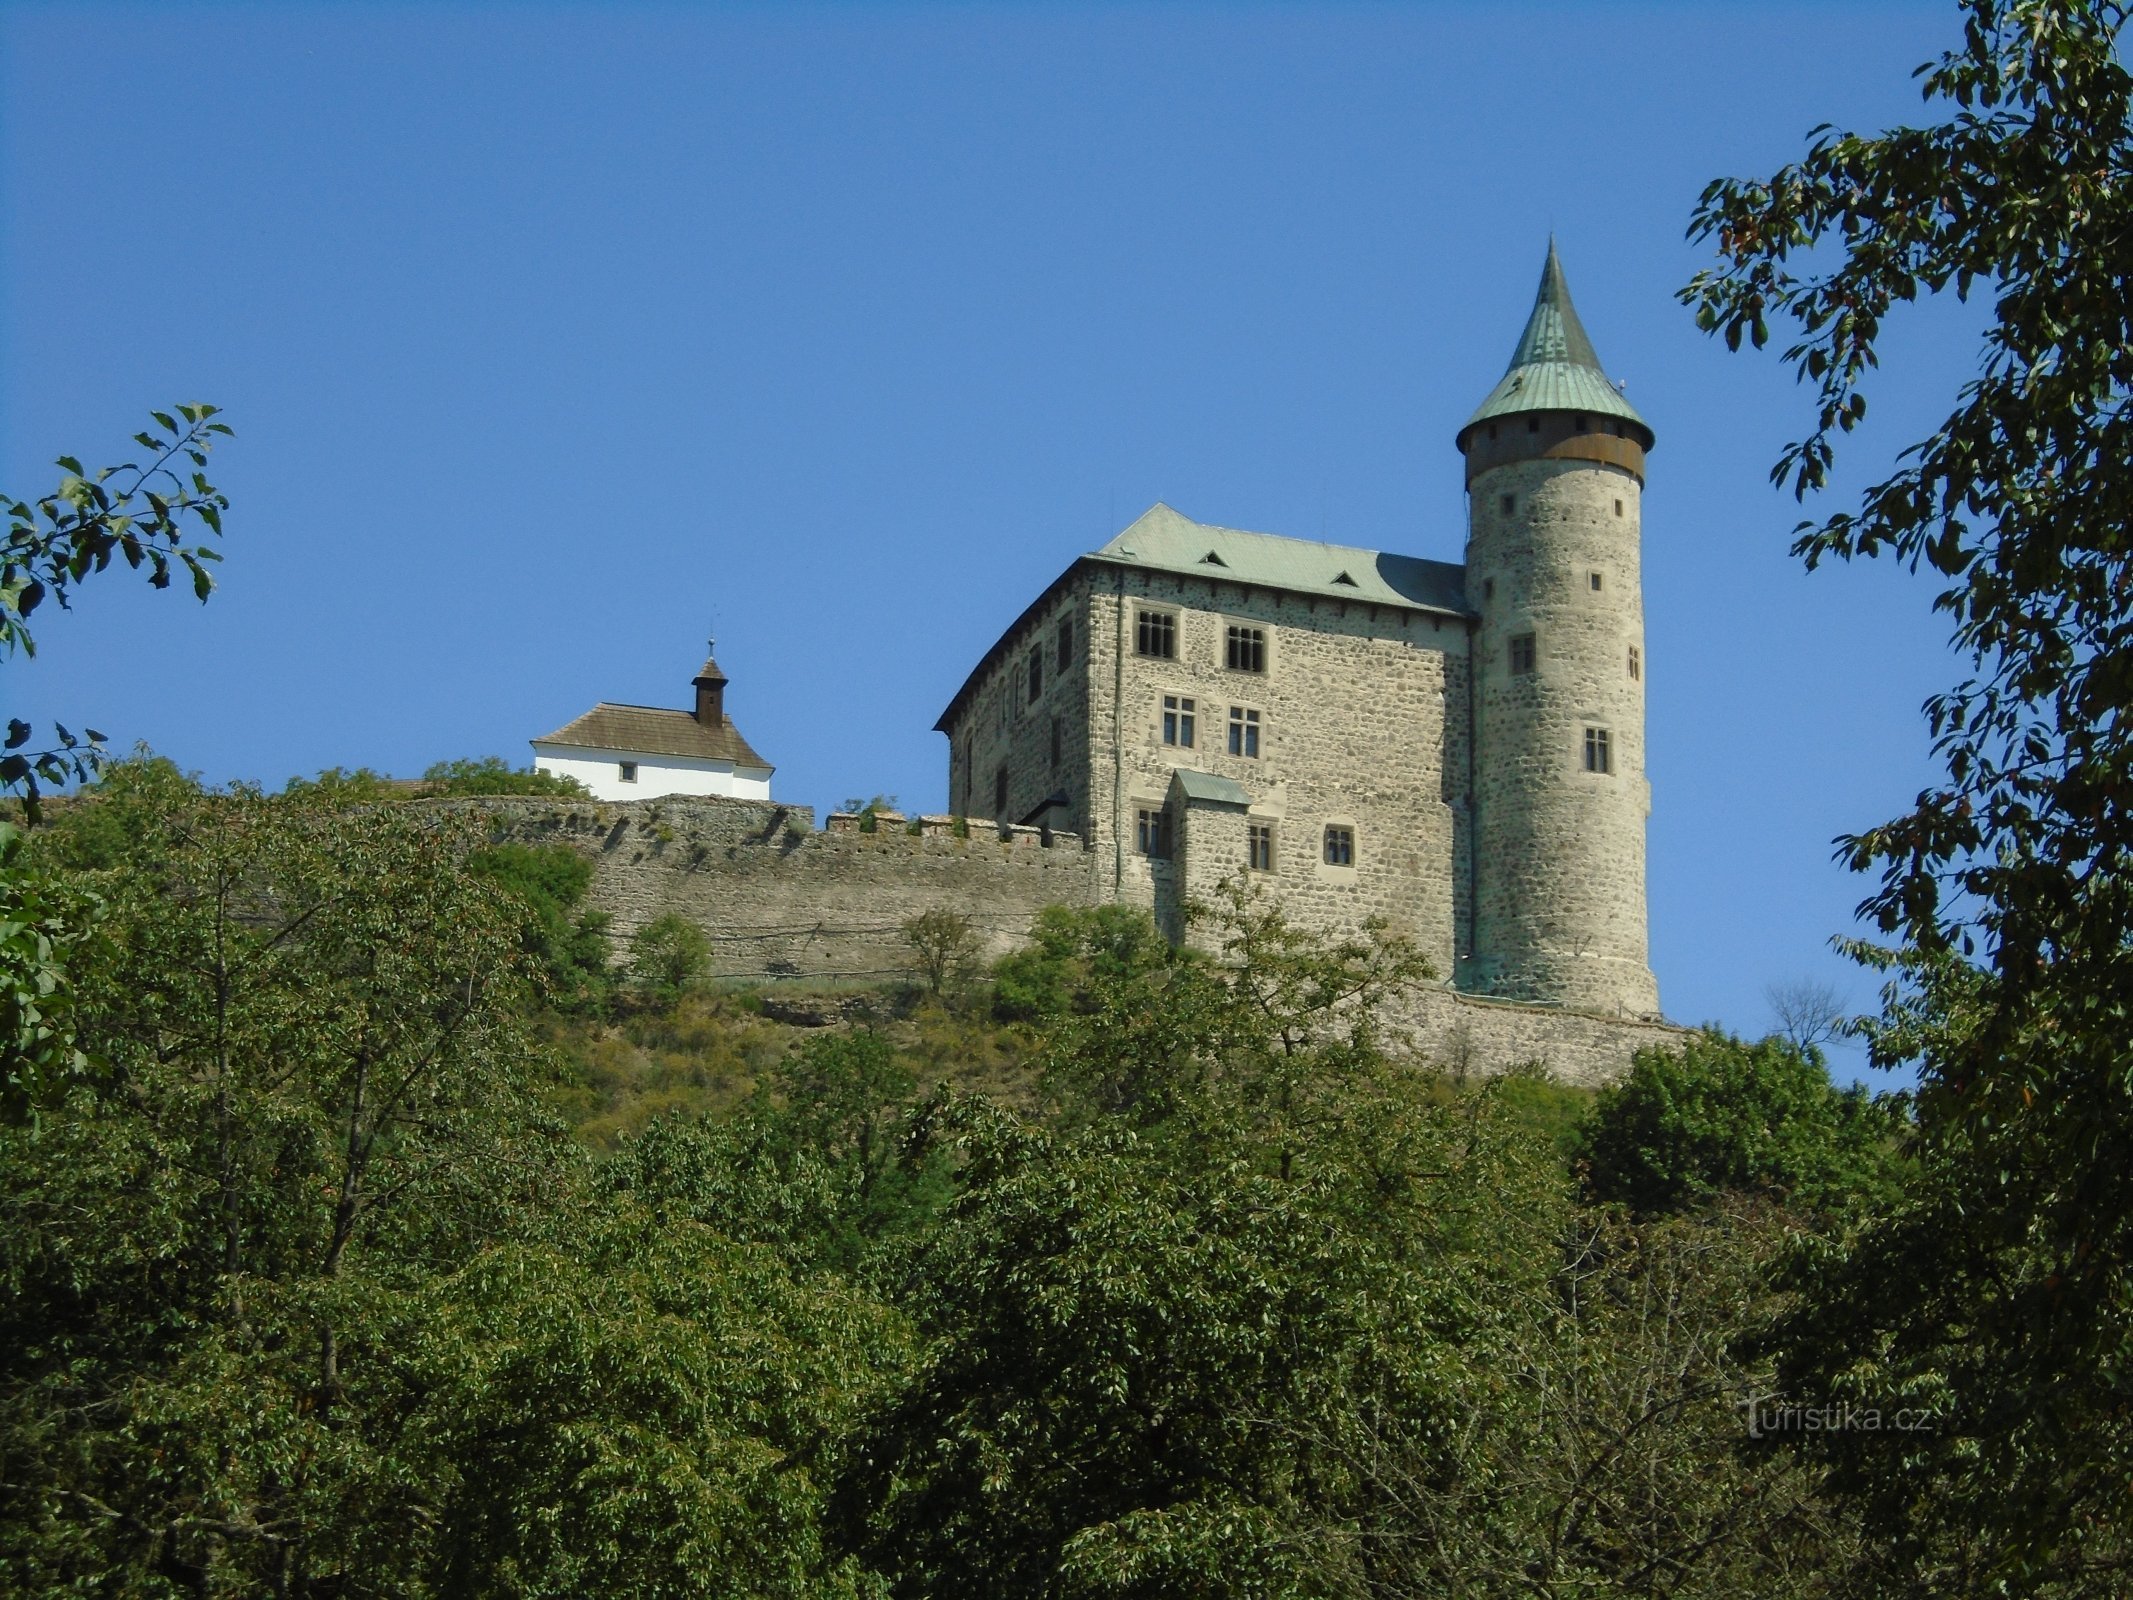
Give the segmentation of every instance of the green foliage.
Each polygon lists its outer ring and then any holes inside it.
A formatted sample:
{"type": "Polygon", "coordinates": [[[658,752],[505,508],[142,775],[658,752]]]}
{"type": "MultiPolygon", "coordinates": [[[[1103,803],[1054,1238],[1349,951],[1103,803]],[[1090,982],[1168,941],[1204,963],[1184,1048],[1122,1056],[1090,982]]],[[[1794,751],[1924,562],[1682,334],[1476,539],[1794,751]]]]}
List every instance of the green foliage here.
{"type": "Polygon", "coordinates": [[[1722,1192],[1775,1195],[1811,1208],[1839,1209],[1889,1197],[1896,1179],[1896,1148],[1905,1126],[1900,1103],[1834,1088],[1818,1051],[1804,1053],[1774,1036],[1753,1045],[1712,1030],[1690,1037],[1679,1049],[1650,1047],[1638,1050],[1625,1080],[1601,1091],[1577,1148],[1595,1196],[1649,1214],[1679,1211],[1707,1203],[1722,1192]]]}
{"type": "Polygon", "coordinates": [[[1087,1009],[1091,984],[1169,966],[1174,954],[1144,909],[1115,904],[1090,907],[1054,906],[1041,909],[1033,925],[1029,945],[1002,958],[994,967],[994,1011],[1002,1020],[1035,1022],[1057,1018],[1074,1009],[1087,1009]]]}
{"type": "Polygon", "coordinates": [[[1866,909],[1900,945],[1874,954],[1897,978],[1889,1010],[1867,1035],[1878,1063],[1918,1053],[1919,1162],[1907,1204],[1802,1279],[1822,1301],[1793,1323],[1785,1366],[1813,1402],[1926,1403],[1939,1424],[1927,1435],[1817,1438],[1920,1590],[2019,1594],[2122,1586],[2133,1542],[2123,1373],[2133,1362],[2133,1196],[2126,1191],[2133,1123],[2124,996],[2133,993],[2133,549],[2133,454],[2124,447],[2133,345],[2133,82],[2121,51],[2128,8],[2117,0],[1967,0],[1962,44],[1920,73],[1933,122],[1872,137],[1823,129],[1803,160],[1766,180],[1724,180],[1706,191],[1694,228],[1717,243],[1721,262],[1684,291],[1707,328],[1762,343],[1770,317],[1791,317],[1801,334],[1785,357],[1816,392],[1814,429],[1779,460],[1775,475],[1803,495],[1827,484],[1836,440],[1860,419],[1885,317],[1919,296],[1988,288],[1993,301],[1978,367],[1943,422],[1849,509],[1801,528],[1805,559],[1882,556],[1932,568],[1971,676],[1926,706],[1945,776],[1907,814],[1842,841],[1850,865],[1879,875],[1866,909]]]}
{"type": "Polygon", "coordinates": [[[634,980],[654,999],[669,1003],[690,989],[699,986],[711,973],[709,938],[697,924],[677,914],[666,913],[646,923],[631,936],[629,969],[634,980]]]}
{"type": "MultiPolygon", "coordinates": [[[[212,406],[199,403],[151,413],[154,427],[133,437],[145,454],[141,459],[89,472],[72,456],[57,459],[63,474],[57,489],[33,504],[0,495],[9,523],[5,546],[0,549],[0,654],[35,656],[29,618],[46,599],[65,609],[79,586],[116,559],[146,574],[152,587],[168,588],[174,573],[185,574],[196,597],[204,602],[213,587],[207,564],[220,559],[217,551],[192,539],[219,535],[227,499],[207,481],[203,470],[214,441],[231,433],[212,406]]],[[[80,738],[64,726],[56,728],[58,746],[41,751],[24,750],[34,732],[21,718],[10,718],[0,762],[0,789],[21,790],[32,824],[39,819],[40,786],[90,777],[99,761],[103,735],[90,728],[80,738]]]]}
{"type": "Polygon", "coordinates": [[[4,885],[5,905],[0,914],[0,1121],[34,1120],[40,1108],[89,1072],[91,1061],[76,1045],[74,1029],[75,996],[66,972],[96,936],[98,903],[82,891],[31,869],[25,860],[27,839],[15,825],[0,821],[0,885],[4,885]]]}
{"type": "Polygon", "coordinates": [[[898,811],[898,801],[895,795],[877,794],[867,799],[847,798],[838,809],[843,812],[856,815],[858,832],[872,833],[877,830],[879,815],[898,811]]]}
{"type": "Polygon", "coordinates": [[[977,956],[978,938],[970,917],[949,907],[936,907],[907,918],[902,927],[903,940],[911,952],[912,963],[928,993],[937,997],[960,985],[977,956]]]}
{"type": "Polygon", "coordinates": [[[545,979],[550,1000],[566,1011],[598,1013],[613,993],[607,914],[581,906],[594,876],[591,861],[565,846],[506,843],[487,846],[470,857],[470,866],[507,889],[527,910],[521,943],[545,979]]]}
{"type": "Polygon", "coordinates": [[[599,1169],[539,1109],[543,1055],[525,1031],[521,906],[467,861],[479,842],[473,819],[244,792],[182,795],[153,815],[133,863],[102,872],[110,947],[79,984],[81,1037],[113,1074],[51,1108],[40,1131],[0,1129],[0,1573],[23,1593],[815,1595],[867,1593],[863,1574],[824,1550],[818,1528],[823,1448],[897,1370],[900,1322],[867,1297],[833,1281],[799,1282],[773,1254],[656,1213],[599,1169]]]}
{"type": "Polygon", "coordinates": [[[501,757],[490,756],[478,759],[461,759],[435,763],[423,772],[422,782],[427,793],[448,797],[481,796],[541,796],[590,799],[590,792],[576,779],[530,767],[513,769],[501,757]]]}

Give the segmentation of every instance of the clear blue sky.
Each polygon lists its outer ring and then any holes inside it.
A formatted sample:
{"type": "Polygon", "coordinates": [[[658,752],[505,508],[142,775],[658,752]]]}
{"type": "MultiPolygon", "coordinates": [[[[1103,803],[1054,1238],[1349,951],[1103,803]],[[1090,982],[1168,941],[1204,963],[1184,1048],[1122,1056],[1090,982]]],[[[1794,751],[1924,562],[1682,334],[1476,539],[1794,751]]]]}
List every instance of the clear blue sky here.
{"type": "MultiPolygon", "coordinates": [[[[117,460],[149,406],[212,399],[240,431],[213,464],[233,502],[221,588],[206,607],[113,576],[41,626],[39,659],[7,665],[10,710],[92,724],[225,781],[362,765],[404,775],[452,755],[507,754],[601,699],[680,705],[714,621],[737,721],[777,767],[777,793],[819,807],[879,790],[926,810],[945,805],[945,744],[931,724],[987,643],[1049,579],[1158,497],[1201,520],[1458,560],[1464,521],[1455,428],[1499,376],[1525,316],[1551,228],[1600,355],[1659,433],[1646,500],[1653,960],[1670,1015],[1762,1031],[1768,982],[1820,975],[1865,1005],[1872,985],[1828,950],[1864,889],[1831,863],[1831,837],[1900,810],[1931,773],[1918,702],[1956,673],[1923,581],[1868,567],[1804,575],[1785,553],[1799,510],[1765,478],[1806,403],[1771,354],[1728,356],[1672,298],[1703,260],[1683,228],[1708,179],[1775,168],[1824,120],[1873,129],[1920,114],[1909,70],[1956,37],[1953,5],[1495,6],[203,6],[13,5],[0,12],[0,484],[25,497],[49,487],[55,454],[117,460]]],[[[1895,328],[1848,489],[1930,425],[1974,361],[1973,320],[1929,307],[1895,328]]]]}

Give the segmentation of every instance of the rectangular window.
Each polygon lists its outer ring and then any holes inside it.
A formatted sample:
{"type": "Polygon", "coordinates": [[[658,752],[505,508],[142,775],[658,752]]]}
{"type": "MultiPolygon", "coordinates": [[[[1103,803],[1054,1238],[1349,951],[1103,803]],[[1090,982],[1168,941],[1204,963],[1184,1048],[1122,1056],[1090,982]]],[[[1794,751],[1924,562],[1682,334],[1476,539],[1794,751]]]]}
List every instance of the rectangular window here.
{"type": "Polygon", "coordinates": [[[1515,514],[1515,495],[1505,494],[1500,497],[1500,504],[1502,513],[1507,516],[1515,514]]]}
{"type": "Polygon", "coordinates": [[[618,778],[620,782],[633,783],[638,781],[638,763],[625,761],[618,764],[618,778]]]}
{"type": "Polygon", "coordinates": [[[1137,614],[1136,635],[1136,651],[1139,656],[1174,660],[1176,653],[1176,619],[1171,613],[1143,610],[1137,614]]]}
{"type": "Polygon", "coordinates": [[[1029,651],[1027,659],[1027,694],[1030,702],[1034,703],[1041,697],[1043,681],[1043,658],[1041,649],[1034,648],[1029,651]]]}
{"type": "Polygon", "coordinates": [[[1196,743],[1196,700],[1190,697],[1166,695],[1162,697],[1162,744],[1191,749],[1196,743]]]}
{"type": "Polygon", "coordinates": [[[1136,848],[1140,854],[1153,858],[1167,859],[1172,853],[1169,814],[1165,809],[1137,809],[1136,848]]]}
{"type": "Polygon", "coordinates": [[[1003,822],[1006,818],[1008,793],[1008,771],[1004,765],[996,768],[994,783],[994,820],[1003,822]]]}
{"type": "Polygon", "coordinates": [[[1228,730],[1228,753],[1234,756],[1257,758],[1260,753],[1260,713],[1255,710],[1232,706],[1229,711],[1228,730]]]}
{"type": "Polygon", "coordinates": [[[1589,586],[1592,591],[1597,592],[1603,590],[1603,575],[1599,572],[1589,572],[1589,586]]]}
{"type": "Polygon", "coordinates": [[[1641,654],[1639,648],[1631,645],[1628,649],[1628,670],[1631,680],[1641,680],[1641,654]]]}
{"type": "Polygon", "coordinates": [[[1060,620],[1056,638],[1056,665],[1062,673],[1071,665],[1074,633],[1071,617],[1060,620]]]}
{"type": "Polygon", "coordinates": [[[1226,631],[1226,664],[1229,670],[1263,674],[1265,670],[1265,632],[1260,628],[1230,624],[1226,631]]]}
{"type": "Polygon", "coordinates": [[[1585,731],[1584,748],[1584,768],[1588,771],[1601,774],[1612,773],[1611,737],[1608,730],[1589,726],[1585,731]]]}
{"type": "Polygon", "coordinates": [[[1510,672],[1515,675],[1529,674],[1535,670],[1537,658],[1536,636],[1532,634],[1524,634],[1511,637],[1509,641],[1510,672]]]}
{"type": "Polygon", "coordinates": [[[1352,867],[1354,863],[1354,833],[1352,827],[1327,825],[1324,836],[1324,859],[1327,866],[1352,867]]]}
{"type": "Polygon", "coordinates": [[[1274,829],[1272,823],[1248,823],[1247,834],[1248,868],[1255,871],[1270,872],[1274,871],[1274,829]]]}

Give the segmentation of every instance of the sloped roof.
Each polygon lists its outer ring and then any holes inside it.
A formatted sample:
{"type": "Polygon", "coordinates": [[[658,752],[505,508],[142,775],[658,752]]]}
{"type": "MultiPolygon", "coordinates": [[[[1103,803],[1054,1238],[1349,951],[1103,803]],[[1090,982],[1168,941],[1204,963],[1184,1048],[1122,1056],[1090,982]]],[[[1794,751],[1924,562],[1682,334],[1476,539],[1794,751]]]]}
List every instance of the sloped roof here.
{"type": "Polygon", "coordinates": [[[1473,615],[1465,600],[1463,565],[1198,523],[1160,501],[1100,549],[1078,558],[1004,631],[967,676],[935,724],[936,731],[947,732],[955,711],[1027,623],[1045,610],[1060,587],[1091,563],[1168,572],[1348,601],[1434,611],[1466,618],[1473,615]]]}
{"type": "Polygon", "coordinates": [[[1575,310],[1555,245],[1551,238],[1534,306],[1504,376],[1459,432],[1461,446],[1472,427],[1495,418],[1538,411],[1570,411],[1615,417],[1635,424],[1647,449],[1654,439],[1651,428],[1605,374],[1594,347],[1575,310]]]}
{"type": "Polygon", "coordinates": [[[1230,778],[1183,768],[1172,771],[1173,782],[1188,800],[1241,807],[1249,807],[1250,799],[1246,789],[1230,778]]]}
{"type": "Polygon", "coordinates": [[[535,745],[555,745],[614,752],[721,760],[768,771],[775,770],[754,751],[729,719],[708,727],[687,711],[603,702],[556,731],[531,741],[535,745]]]}
{"type": "Polygon", "coordinates": [[[1192,575],[1338,599],[1466,614],[1463,566],[1364,549],[1199,523],[1159,502],[1092,555],[1092,559],[1114,564],[1192,575]]]}

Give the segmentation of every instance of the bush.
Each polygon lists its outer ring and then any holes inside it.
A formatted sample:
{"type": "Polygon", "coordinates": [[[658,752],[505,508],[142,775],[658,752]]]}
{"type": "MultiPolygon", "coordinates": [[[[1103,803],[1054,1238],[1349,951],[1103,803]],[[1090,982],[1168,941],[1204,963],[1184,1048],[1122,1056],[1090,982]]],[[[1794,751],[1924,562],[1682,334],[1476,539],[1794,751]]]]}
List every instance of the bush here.
{"type": "Polygon", "coordinates": [[[1084,1004],[1091,984],[1098,979],[1123,977],[1163,966],[1173,955],[1147,911],[1120,905],[1090,907],[1052,906],[1041,910],[1031,931],[1032,944],[1003,958],[995,966],[994,1012],[1003,1021],[1036,1021],[1063,1016],[1084,1004]]]}
{"type": "Polygon", "coordinates": [[[462,759],[435,763],[424,771],[423,781],[431,794],[456,797],[518,795],[590,798],[590,793],[578,780],[530,767],[515,770],[499,757],[493,755],[477,759],[462,759]]]}

